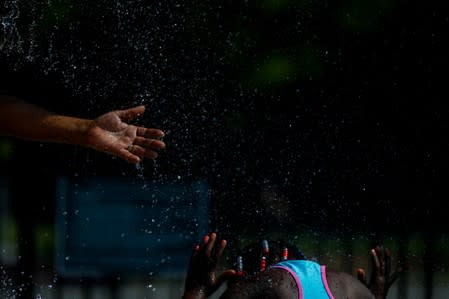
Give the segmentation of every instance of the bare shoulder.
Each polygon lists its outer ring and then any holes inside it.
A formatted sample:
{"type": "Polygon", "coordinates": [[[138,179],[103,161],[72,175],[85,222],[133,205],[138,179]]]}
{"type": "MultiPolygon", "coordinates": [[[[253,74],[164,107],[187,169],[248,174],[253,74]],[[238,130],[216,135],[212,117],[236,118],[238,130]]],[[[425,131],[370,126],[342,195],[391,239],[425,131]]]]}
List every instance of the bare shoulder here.
{"type": "Polygon", "coordinates": [[[253,298],[276,299],[298,299],[298,290],[295,281],[288,272],[277,269],[271,269],[267,271],[245,278],[235,283],[229,283],[227,289],[219,299],[246,299],[253,298]]]}
{"type": "Polygon", "coordinates": [[[374,298],[372,294],[368,288],[364,285],[355,277],[347,273],[343,272],[335,271],[331,269],[327,269],[326,274],[327,281],[330,289],[335,299],[372,299],[374,298]]]}

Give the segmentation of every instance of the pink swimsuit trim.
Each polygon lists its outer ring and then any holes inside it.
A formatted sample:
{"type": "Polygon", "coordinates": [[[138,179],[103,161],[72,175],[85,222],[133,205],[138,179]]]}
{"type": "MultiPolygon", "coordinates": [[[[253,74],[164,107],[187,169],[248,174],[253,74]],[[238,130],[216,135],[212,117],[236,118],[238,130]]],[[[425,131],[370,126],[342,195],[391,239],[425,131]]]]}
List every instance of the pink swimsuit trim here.
{"type": "Polygon", "coordinates": [[[328,285],[327,279],[326,276],[326,268],[325,266],[321,266],[321,276],[323,284],[330,299],[334,299],[333,295],[332,294],[328,285]]]}

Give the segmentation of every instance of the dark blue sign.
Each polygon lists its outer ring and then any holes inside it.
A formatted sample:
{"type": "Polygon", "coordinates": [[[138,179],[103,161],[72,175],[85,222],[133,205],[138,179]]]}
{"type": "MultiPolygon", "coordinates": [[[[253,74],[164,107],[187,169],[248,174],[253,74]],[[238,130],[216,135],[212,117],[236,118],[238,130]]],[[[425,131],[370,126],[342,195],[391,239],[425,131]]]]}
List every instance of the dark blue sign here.
{"type": "Polygon", "coordinates": [[[58,183],[57,196],[56,239],[57,239],[56,260],[57,271],[64,276],[99,276],[141,272],[146,273],[184,273],[194,244],[208,231],[208,188],[205,182],[186,183],[178,181],[159,183],[145,183],[139,180],[100,178],[89,179],[60,179],[58,183]]]}

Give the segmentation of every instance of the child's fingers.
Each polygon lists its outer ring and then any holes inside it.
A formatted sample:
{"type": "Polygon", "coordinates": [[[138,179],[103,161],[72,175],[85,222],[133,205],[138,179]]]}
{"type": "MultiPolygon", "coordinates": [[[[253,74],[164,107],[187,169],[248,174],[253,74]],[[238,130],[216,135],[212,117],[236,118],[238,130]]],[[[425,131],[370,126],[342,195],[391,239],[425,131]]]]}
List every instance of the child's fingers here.
{"type": "Polygon", "coordinates": [[[200,244],[195,246],[194,249],[194,253],[200,252],[208,243],[210,238],[208,235],[205,235],[203,238],[202,244],[201,242],[200,244]]]}
{"type": "Polygon", "coordinates": [[[220,245],[217,252],[216,257],[218,259],[220,258],[223,252],[227,245],[227,241],[226,240],[222,240],[220,243],[220,245]]]}
{"type": "Polygon", "coordinates": [[[374,271],[376,275],[380,275],[381,273],[381,266],[378,255],[376,249],[372,249],[371,252],[372,259],[374,267],[374,271]]]}
{"type": "Polygon", "coordinates": [[[357,270],[357,276],[358,280],[366,286],[368,285],[367,281],[366,280],[366,275],[364,269],[360,268],[358,269],[357,270]]]}
{"type": "Polygon", "coordinates": [[[195,258],[200,250],[200,245],[195,245],[192,252],[190,260],[191,262],[193,258],[195,258]]]}
{"type": "Polygon", "coordinates": [[[210,235],[209,242],[204,246],[206,246],[205,249],[206,255],[210,256],[212,250],[215,244],[216,238],[216,233],[211,233],[210,235]]]}
{"type": "Polygon", "coordinates": [[[378,246],[375,248],[377,257],[379,261],[380,269],[380,275],[384,275],[385,273],[385,251],[382,246],[378,246]]]}

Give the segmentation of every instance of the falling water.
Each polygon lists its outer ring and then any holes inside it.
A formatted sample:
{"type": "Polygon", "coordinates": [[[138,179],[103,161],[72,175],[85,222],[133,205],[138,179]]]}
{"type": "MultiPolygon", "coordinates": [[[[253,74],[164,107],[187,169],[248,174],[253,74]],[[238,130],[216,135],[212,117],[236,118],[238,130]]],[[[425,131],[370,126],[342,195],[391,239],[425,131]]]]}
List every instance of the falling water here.
{"type": "Polygon", "coordinates": [[[8,54],[14,51],[17,52],[22,52],[22,46],[23,42],[21,37],[17,28],[17,22],[19,18],[20,14],[17,0],[12,0],[10,1],[5,1],[4,6],[6,10],[6,14],[0,17],[0,51],[8,54]]]}
{"type": "MultiPolygon", "coordinates": [[[[207,71],[200,71],[206,64],[201,52],[179,43],[180,33],[184,34],[188,22],[185,4],[179,4],[177,0],[157,2],[116,0],[111,3],[100,1],[9,0],[4,3],[5,13],[0,13],[0,55],[6,56],[8,62],[19,68],[32,63],[39,79],[50,75],[60,82],[79,103],[85,100],[87,113],[93,108],[99,110],[118,109],[138,103],[146,105],[148,111],[144,115],[146,122],[141,125],[156,127],[152,123],[155,119],[161,129],[171,132],[170,148],[175,149],[181,170],[175,176],[176,181],[189,180],[193,175],[191,160],[200,159],[202,148],[197,147],[194,138],[210,128],[202,124],[207,120],[208,110],[213,107],[214,91],[204,89],[209,79],[207,71]],[[86,29],[79,19],[86,20],[96,25],[86,29]]],[[[156,161],[146,161],[136,165],[134,182],[146,192],[149,188],[145,168],[154,168],[152,177],[165,179],[156,161]]],[[[161,218],[149,218],[146,228],[149,234],[165,226],[173,209],[170,205],[161,218]]],[[[157,208],[160,202],[172,202],[170,195],[156,189],[151,191],[151,208],[157,208]]],[[[14,299],[13,292],[5,298],[14,299]]],[[[156,291],[156,287],[150,287],[151,291],[156,291]]],[[[42,297],[47,295],[41,290],[42,297]]]]}
{"type": "MultiPolygon", "coordinates": [[[[25,284],[20,285],[16,285],[15,280],[10,276],[8,274],[6,270],[3,266],[0,265],[0,296],[1,298],[10,299],[22,298],[22,293],[27,286],[23,285],[25,284]]],[[[24,274],[23,272],[22,275],[24,274]]]]}
{"type": "Polygon", "coordinates": [[[87,103],[83,106],[87,113],[96,114],[133,105],[140,102],[148,107],[145,117],[145,126],[154,127],[155,123],[164,130],[174,132],[171,145],[182,157],[179,161],[188,168],[197,153],[191,151],[196,148],[192,140],[192,134],[198,135],[207,127],[202,124],[207,120],[208,110],[213,109],[214,91],[204,85],[211,79],[203,49],[196,51],[194,38],[186,30],[193,24],[191,8],[177,0],[149,2],[141,0],[132,1],[118,0],[112,2],[100,1],[8,0],[4,4],[4,12],[1,16],[0,33],[0,54],[15,68],[31,65],[36,79],[45,79],[51,74],[53,80],[62,85],[73,98],[63,100],[87,103]]]}

